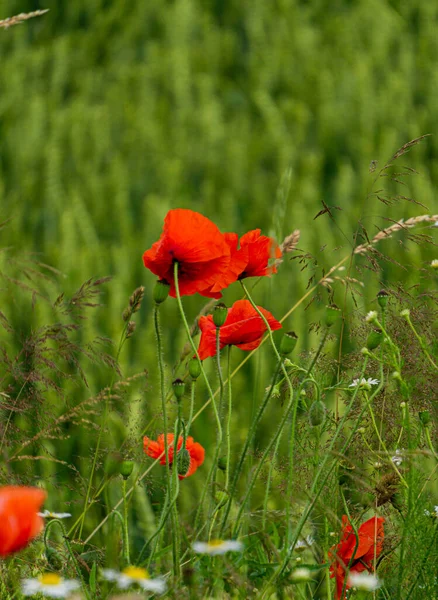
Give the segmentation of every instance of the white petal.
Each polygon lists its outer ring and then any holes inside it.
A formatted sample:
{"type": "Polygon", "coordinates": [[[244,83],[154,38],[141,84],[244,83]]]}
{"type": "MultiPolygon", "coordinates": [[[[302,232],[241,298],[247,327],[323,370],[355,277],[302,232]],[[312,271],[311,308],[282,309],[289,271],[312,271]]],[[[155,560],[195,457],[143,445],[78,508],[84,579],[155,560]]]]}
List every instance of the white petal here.
{"type": "Polygon", "coordinates": [[[162,594],[166,591],[167,588],[165,580],[161,578],[157,578],[153,579],[138,580],[138,584],[146,591],[150,591],[155,593],[162,594]]]}

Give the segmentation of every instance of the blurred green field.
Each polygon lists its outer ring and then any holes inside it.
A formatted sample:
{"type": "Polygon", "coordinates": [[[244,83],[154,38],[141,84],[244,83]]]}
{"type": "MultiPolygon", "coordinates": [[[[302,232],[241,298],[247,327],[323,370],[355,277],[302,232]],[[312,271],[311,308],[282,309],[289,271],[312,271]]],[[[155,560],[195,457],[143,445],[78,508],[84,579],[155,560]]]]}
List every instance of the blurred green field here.
{"type": "MultiPolygon", "coordinates": [[[[33,309],[33,295],[4,277],[0,288],[1,310],[13,324],[16,334],[0,333],[11,354],[32,331],[59,318],[51,305],[62,291],[68,298],[90,277],[113,276],[113,281],[105,285],[100,307],[78,335],[83,342],[102,335],[118,342],[123,324],[120,315],[135,287],[146,285],[146,295],[135,333],[122,352],[119,366],[126,377],[147,368],[149,379],[118,403],[103,447],[112,451],[125,441],[127,425],[132,449],[148,425],[159,432],[156,363],[151,304],[154,276],[143,268],[142,254],[160,235],[164,215],[170,208],[183,207],[203,212],[224,231],[244,232],[257,227],[280,241],[295,229],[301,229],[300,250],[313,256],[304,263],[286,260],[275,279],[259,282],[253,297],[280,319],[306,291],[310,277],[317,277],[350,252],[359,221],[371,237],[398,219],[437,212],[438,158],[438,68],[438,3],[425,1],[334,0],[241,0],[133,0],[129,3],[115,0],[4,0],[0,7],[0,19],[22,12],[49,7],[50,13],[0,33],[0,218],[11,220],[1,231],[0,271],[39,289],[52,303],[38,299],[33,309]],[[379,189],[368,166],[375,159],[382,166],[405,141],[432,133],[399,161],[420,173],[406,178],[407,187],[384,181],[387,191],[420,201],[423,207],[403,198],[387,205],[368,194],[379,189]],[[34,284],[23,275],[23,264],[35,259],[60,271],[60,275],[38,266],[50,278],[34,284]],[[323,201],[333,209],[315,220],[323,201]]],[[[402,232],[379,248],[396,262],[382,262],[378,272],[363,268],[350,274],[364,283],[350,309],[375,309],[375,294],[382,285],[423,288],[421,272],[436,255],[432,245],[408,242],[402,232]]],[[[259,391],[248,390],[245,378],[237,376],[234,395],[240,398],[238,412],[247,420],[270,376],[270,352],[256,356],[245,370],[259,391]]],[[[324,289],[306,312],[304,302],[286,324],[299,334],[299,353],[315,347],[319,339],[309,325],[318,322],[330,295],[324,289]]],[[[94,445],[77,428],[61,443],[45,442],[44,450],[75,465],[85,475],[94,445]]],[[[186,340],[174,302],[168,301],[163,308],[166,361],[170,368],[178,358],[186,340]]],[[[103,366],[86,366],[89,387],[63,382],[68,407],[112,382],[111,370],[103,366]]],[[[48,404],[12,418],[18,432],[33,435],[49,407],[58,416],[65,410],[55,393],[42,390],[48,404]]],[[[72,474],[56,463],[25,464],[16,462],[17,472],[52,478],[54,488],[72,474]]],[[[203,307],[203,299],[194,296],[184,302],[191,320],[203,307]]],[[[208,410],[199,421],[199,440],[207,445],[208,410]]],[[[238,287],[225,293],[226,303],[240,297],[238,287]]],[[[344,287],[337,287],[333,301],[343,303],[344,287]]],[[[429,224],[416,233],[431,235],[429,224]]],[[[189,510],[189,495],[182,494],[189,510]]]]}

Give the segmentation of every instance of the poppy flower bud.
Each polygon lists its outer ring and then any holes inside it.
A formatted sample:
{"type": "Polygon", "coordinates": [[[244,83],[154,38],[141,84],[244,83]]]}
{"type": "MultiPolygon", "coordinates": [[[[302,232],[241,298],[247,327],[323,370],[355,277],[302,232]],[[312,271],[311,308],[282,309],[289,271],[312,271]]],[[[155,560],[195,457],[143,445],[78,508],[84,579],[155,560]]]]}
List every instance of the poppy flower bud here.
{"type": "Polygon", "coordinates": [[[129,478],[129,477],[132,473],[134,465],[133,461],[126,460],[121,463],[120,468],[120,473],[125,480],[129,478]]]}
{"type": "Polygon", "coordinates": [[[172,382],[172,386],[174,394],[178,402],[179,402],[184,395],[185,390],[185,386],[184,382],[180,379],[177,379],[172,382]]]}
{"type": "Polygon", "coordinates": [[[327,306],[326,305],[325,321],[326,327],[330,327],[336,322],[339,317],[341,313],[341,311],[337,305],[335,304],[331,304],[327,306]]]}
{"type": "Polygon", "coordinates": [[[223,471],[226,471],[227,469],[227,461],[225,457],[219,457],[218,462],[218,468],[223,471]]]}
{"type": "Polygon", "coordinates": [[[170,285],[163,280],[160,280],[156,282],[153,292],[153,299],[156,304],[160,304],[166,300],[168,296],[170,289],[170,285]]]}
{"type": "Polygon", "coordinates": [[[384,290],[380,290],[377,295],[377,298],[379,306],[383,309],[385,309],[388,303],[389,295],[389,293],[384,290]]]}
{"type": "Polygon", "coordinates": [[[319,426],[324,423],[326,416],[326,408],[324,404],[321,400],[315,400],[312,404],[309,410],[309,423],[311,427],[319,426]]]}
{"type": "Polygon", "coordinates": [[[228,311],[227,307],[223,303],[220,303],[216,304],[213,310],[213,322],[216,327],[220,327],[224,325],[225,322],[227,317],[228,311]]]}
{"type": "Polygon", "coordinates": [[[428,427],[431,422],[431,418],[430,413],[429,411],[420,411],[419,413],[419,417],[420,421],[424,427],[428,427]]]}
{"type": "Polygon", "coordinates": [[[185,448],[179,451],[177,455],[177,470],[179,475],[185,476],[189,470],[190,466],[190,462],[191,460],[189,451],[185,448]]]}
{"type": "Polygon", "coordinates": [[[291,353],[294,349],[297,343],[298,337],[295,333],[291,331],[284,334],[281,340],[280,345],[280,352],[283,356],[291,353]]]}
{"type": "Polygon", "coordinates": [[[367,338],[366,345],[367,349],[372,350],[378,347],[382,341],[383,337],[383,333],[381,329],[377,328],[373,329],[372,329],[367,338]]]}
{"type": "Polygon", "coordinates": [[[189,373],[193,380],[195,380],[200,376],[201,372],[201,366],[197,358],[193,358],[188,362],[188,367],[189,373]]]}

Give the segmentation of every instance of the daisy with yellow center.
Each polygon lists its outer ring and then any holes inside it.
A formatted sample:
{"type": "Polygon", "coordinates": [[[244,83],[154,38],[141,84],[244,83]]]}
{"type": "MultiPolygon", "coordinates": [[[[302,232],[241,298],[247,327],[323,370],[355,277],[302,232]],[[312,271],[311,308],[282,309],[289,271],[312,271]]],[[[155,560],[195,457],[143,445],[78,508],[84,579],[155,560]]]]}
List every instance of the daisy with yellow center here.
{"type": "Polygon", "coordinates": [[[61,519],[68,518],[72,516],[70,513],[60,513],[52,512],[48,510],[43,511],[45,512],[39,512],[38,515],[39,516],[43,518],[61,519]]]}
{"type": "Polygon", "coordinates": [[[167,588],[165,580],[162,578],[150,578],[150,577],[146,569],[134,566],[129,566],[120,572],[113,569],[102,569],[102,575],[107,581],[116,582],[119,589],[126,589],[135,584],[141,587],[143,590],[153,592],[157,594],[163,594],[167,588]]]}
{"type": "Polygon", "coordinates": [[[54,598],[65,598],[73,591],[80,587],[80,582],[76,580],[67,580],[55,573],[44,573],[37,578],[31,579],[26,579],[22,580],[22,594],[25,596],[31,596],[40,593],[45,597],[54,598]]]}
{"type": "Polygon", "coordinates": [[[195,542],[193,545],[193,550],[197,553],[208,554],[213,556],[218,555],[224,554],[229,551],[240,552],[243,550],[243,545],[240,541],[234,540],[223,540],[218,539],[214,540],[210,540],[209,542],[195,542]]]}

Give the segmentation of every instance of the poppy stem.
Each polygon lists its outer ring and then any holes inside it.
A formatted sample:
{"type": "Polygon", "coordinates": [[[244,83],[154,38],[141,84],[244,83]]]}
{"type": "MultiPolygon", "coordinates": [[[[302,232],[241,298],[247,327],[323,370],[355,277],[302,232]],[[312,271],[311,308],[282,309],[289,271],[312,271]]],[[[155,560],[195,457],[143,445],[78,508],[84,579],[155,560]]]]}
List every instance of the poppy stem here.
{"type": "Polygon", "coordinates": [[[227,378],[228,400],[228,411],[226,427],[226,435],[227,457],[226,461],[225,482],[225,489],[228,493],[229,481],[229,477],[231,458],[231,428],[232,406],[232,397],[231,374],[231,350],[232,346],[230,344],[228,347],[227,360],[227,378]]]}
{"type": "Polygon", "coordinates": [[[214,394],[204,368],[197,349],[192,337],[185,313],[183,307],[179,288],[178,275],[178,262],[175,260],[174,267],[174,282],[176,297],[180,314],[189,342],[196,357],[209,394],[215,417],[217,426],[219,443],[217,445],[213,459],[213,462],[200,498],[198,511],[195,520],[195,528],[197,528],[198,521],[201,513],[207,491],[217,468],[217,464],[221,440],[222,442],[222,428],[220,418],[217,407],[214,394]]]}

